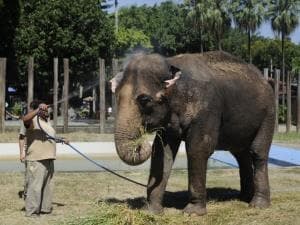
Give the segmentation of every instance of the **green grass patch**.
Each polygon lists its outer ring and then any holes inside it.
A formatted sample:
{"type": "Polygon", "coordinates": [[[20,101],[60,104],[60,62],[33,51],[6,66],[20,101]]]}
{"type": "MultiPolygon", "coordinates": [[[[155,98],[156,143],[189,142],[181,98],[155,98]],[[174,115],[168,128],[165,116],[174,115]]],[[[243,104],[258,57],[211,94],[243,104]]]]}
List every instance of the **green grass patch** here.
{"type": "Polygon", "coordinates": [[[287,133],[278,133],[274,134],[273,140],[276,141],[280,142],[295,143],[300,143],[300,133],[294,132],[291,132],[287,133]]]}

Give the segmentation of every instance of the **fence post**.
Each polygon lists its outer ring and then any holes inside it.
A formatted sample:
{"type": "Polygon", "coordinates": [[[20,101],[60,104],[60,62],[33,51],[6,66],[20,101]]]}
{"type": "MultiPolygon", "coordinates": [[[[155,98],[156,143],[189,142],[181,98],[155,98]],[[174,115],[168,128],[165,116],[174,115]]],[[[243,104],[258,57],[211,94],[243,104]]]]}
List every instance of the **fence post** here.
{"type": "Polygon", "coordinates": [[[287,83],[286,81],[287,89],[287,107],[286,124],[286,131],[287,133],[290,132],[291,126],[291,74],[289,71],[287,74],[287,83]]]}
{"type": "Polygon", "coordinates": [[[64,103],[63,112],[63,122],[64,120],[63,132],[66,133],[68,132],[68,103],[69,85],[69,59],[65,58],[63,59],[64,67],[64,81],[63,98],[64,103]]]}
{"type": "Polygon", "coordinates": [[[30,104],[33,100],[34,94],[34,59],[33,57],[29,57],[28,66],[28,87],[27,104],[27,108],[28,112],[30,108],[30,104]]]}
{"type": "Polygon", "coordinates": [[[275,81],[274,87],[275,103],[275,131],[277,134],[279,130],[278,127],[279,129],[278,123],[279,117],[278,113],[279,115],[279,84],[280,74],[280,70],[276,69],[275,72],[274,77],[275,77],[274,81],[275,81]]]}
{"type": "Polygon", "coordinates": [[[0,58],[0,132],[3,133],[5,132],[5,103],[6,85],[6,65],[7,59],[5,58],[0,58]]]}
{"type": "Polygon", "coordinates": [[[267,81],[268,79],[268,68],[264,68],[264,77],[267,81]]]}
{"type": "Polygon", "coordinates": [[[298,77],[297,92],[297,133],[299,133],[300,131],[300,70],[298,73],[298,77]]]}
{"type": "Polygon", "coordinates": [[[281,79],[282,83],[281,81],[282,89],[282,106],[285,107],[285,102],[286,88],[285,80],[285,76],[286,75],[282,74],[282,81],[281,79]]]}
{"type": "Polygon", "coordinates": [[[105,120],[106,116],[105,101],[105,63],[104,59],[99,58],[99,97],[99,109],[100,113],[99,117],[100,121],[100,133],[104,133],[105,131],[105,120]]]}
{"type": "MultiPolygon", "coordinates": [[[[115,77],[119,70],[118,61],[118,59],[113,59],[113,63],[112,67],[113,65],[112,74],[113,72],[112,76],[113,75],[112,77],[115,77]]],[[[114,117],[115,119],[116,107],[115,95],[113,92],[112,95],[112,114],[114,117]]]]}
{"type": "Polygon", "coordinates": [[[96,111],[96,104],[97,98],[96,89],[97,88],[93,87],[92,92],[92,97],[93,99],[92,104],[93,102],[92,107],[93,115],[95,115],[96,111]]]}
{"type": "Polygon", "coordinates": [[[53,126],[56,131],[57,128],[57,123],[58,105],[58,58],[54,58],[53,65],[54,75],[53,92],[53,126]]]}

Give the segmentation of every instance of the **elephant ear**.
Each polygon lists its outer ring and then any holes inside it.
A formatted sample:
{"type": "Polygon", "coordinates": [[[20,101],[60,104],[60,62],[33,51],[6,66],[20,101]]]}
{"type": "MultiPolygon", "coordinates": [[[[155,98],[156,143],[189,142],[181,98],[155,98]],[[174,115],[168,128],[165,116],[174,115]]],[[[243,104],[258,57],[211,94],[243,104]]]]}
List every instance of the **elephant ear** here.
{"type": "Polygon", "coordinates": [[[165,88],[156,93],[156,98],[160,101],[165,97],[172,94],[172,88],[176,82],[180,77],[182,73],[180,69],[172,65],[170,65],[169,70],[168,78],[162,82],[166,83],[165,84],[165,88]]]}
{"type": "Polygon", "coordinates": [[[111,90],[114,94],[116,90],[116,89],[119,85],[121,82],[123,78],[123,72],[119,72],[110,80],[111,86],[111,90]]]}
{"type": "Polygon", "coordinates": [[[167,80],[163,81],[166,83],[166,87],[167,89],[173,86],[180,77],[182,73],[180,69],[172,65],[171,65],[169,69],[169,72],[171,76],[170,76],[171,78],[167,80]]]}

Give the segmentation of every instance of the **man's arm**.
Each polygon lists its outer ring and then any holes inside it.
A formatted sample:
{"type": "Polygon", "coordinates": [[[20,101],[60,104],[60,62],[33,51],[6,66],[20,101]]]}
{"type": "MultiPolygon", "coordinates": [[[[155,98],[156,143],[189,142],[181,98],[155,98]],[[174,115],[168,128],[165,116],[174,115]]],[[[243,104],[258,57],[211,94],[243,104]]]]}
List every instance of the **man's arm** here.
{"type": "Polygon", "coordinates": [[[19,137],[19,143],[20,157],[20,161],[23,162],[24,162],[26,156],[25,149],[25,145],[26,139],[25,139],[26,137],[24,135],[20,134],[19,137]]]}
{"type": "Polygon", "coordinates": [[[46,110],[47,110],[48,106],[46,104],[42,103],[43,104],[40,104],[38,108],[34,110],[33,110],[28,113],[23,117],[23,121],[26,128],[29,128],[32,122],[32,119],[38,114],[39,110],[39,109],[46,110]]]}

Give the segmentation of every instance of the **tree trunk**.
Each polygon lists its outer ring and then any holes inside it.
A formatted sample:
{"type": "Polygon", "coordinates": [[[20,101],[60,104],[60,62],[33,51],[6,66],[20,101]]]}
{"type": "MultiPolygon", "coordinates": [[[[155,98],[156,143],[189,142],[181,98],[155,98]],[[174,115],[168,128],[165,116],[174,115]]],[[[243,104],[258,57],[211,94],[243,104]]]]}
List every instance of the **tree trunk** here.
{"type": "Polygon", "coordinates": [[[250,61],[247,61],[251,64],[252,64],[252,60],[251,45],[251,32],[249,28],[248,33],[248,55],[249,59],[248,60],[250,61]]]}
{"type": "Polygon", "coordinates": [[[282,74],[282,89],[283,93],[282,100],[282,105],[285,106],[285,96],[286,92],[285,81],[285,53],[284,49],[285,41],[285,35],[284,31],[282,31],[281,36],[281,42],[282,58],[282,70],[281,68],[282,74]]]}

